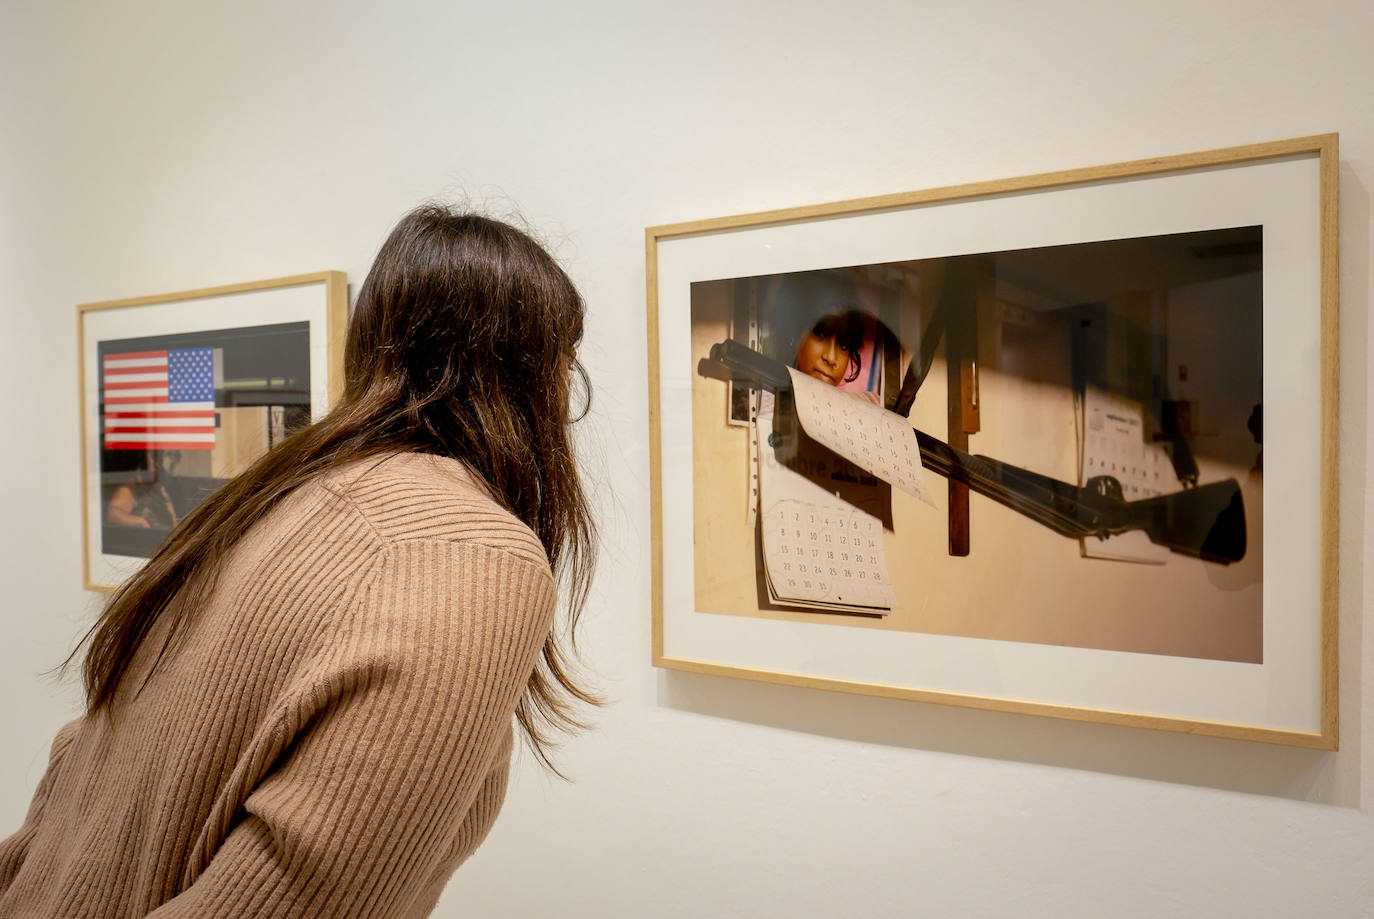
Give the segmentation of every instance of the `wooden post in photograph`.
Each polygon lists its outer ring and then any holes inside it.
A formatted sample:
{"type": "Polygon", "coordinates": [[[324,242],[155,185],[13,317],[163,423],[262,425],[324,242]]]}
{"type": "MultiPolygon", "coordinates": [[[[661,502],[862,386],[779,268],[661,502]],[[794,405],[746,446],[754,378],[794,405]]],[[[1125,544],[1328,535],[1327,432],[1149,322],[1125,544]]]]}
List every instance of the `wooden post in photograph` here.
{"type": "MultiPolygon", "coordinates": [[[[948,423],[948,443],[957,449],[967,451],[969,447],[969,435],[980,430],[977,357],[978,353],[978,306],[986,291],[990,298],[992,278],[982,265],[968,259],[960,259],[948,279],[951,289],[947,292],[948,314],[946,333],[946,348],[948,423]]],[[[948,538],[949,554],[956,557],[968,557],[970,550],[969,489],[966,484],[950,479],[948,483],[948,538]]]]}

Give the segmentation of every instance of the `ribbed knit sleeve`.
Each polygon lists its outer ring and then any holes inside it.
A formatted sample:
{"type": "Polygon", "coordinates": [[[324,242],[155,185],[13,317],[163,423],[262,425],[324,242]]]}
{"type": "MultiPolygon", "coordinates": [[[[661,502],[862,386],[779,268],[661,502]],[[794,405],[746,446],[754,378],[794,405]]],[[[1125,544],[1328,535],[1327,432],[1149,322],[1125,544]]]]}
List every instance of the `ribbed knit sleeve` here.
{"type": "Polygon", "coordinates": [[[66,751],[70,747],[82,719],[78,718],[65,725],[59,730],[52,743],[47,767],[29,807],[24,823],[14,834],[0,842],[0,897],[7,890],[23,863],[30,843],[41,821],[49,795],[66,751]]]}
{"type": "Polygon", "coordinates": [[[453,868],[477,843],[464,819],[472,808],[497,806],[504,791],[511,717],[550,626],[556,594],[548,567],[524,554],[480,543],[426,538],[388,542],[354,608],[342,619],[317,663],[303,671],[273,715],[286,752],[248,795],[236,822],[188,888],[148,915],[155,919],[268,916],[383,919],[426,912],[453,868]]]}

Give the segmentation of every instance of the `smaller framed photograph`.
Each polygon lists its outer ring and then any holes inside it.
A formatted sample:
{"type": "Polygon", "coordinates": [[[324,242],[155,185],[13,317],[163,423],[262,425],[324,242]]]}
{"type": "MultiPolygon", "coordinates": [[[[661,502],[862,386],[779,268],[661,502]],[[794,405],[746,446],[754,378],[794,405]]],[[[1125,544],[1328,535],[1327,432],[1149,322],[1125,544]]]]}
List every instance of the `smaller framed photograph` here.
{"type": "Polygon", "coordinates": [[[342,344],[347,312],[347,281],[343,271],[323,272],[167,294],[83,304],[77,308],[81,405],[84,585],[89,590],[110,591],[144,564],[173,527],[221,484],[238,474],[296,429],[321,417],[342,389],[342,344]]]}

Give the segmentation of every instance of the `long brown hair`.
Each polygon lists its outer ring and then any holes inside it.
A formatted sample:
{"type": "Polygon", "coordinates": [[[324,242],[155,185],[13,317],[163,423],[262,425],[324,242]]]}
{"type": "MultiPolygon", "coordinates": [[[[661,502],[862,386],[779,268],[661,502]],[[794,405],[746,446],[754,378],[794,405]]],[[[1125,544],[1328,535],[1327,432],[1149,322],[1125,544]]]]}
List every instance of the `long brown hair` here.
{"type": "MultiPolygon", "coordinates": [[[[535,532],[570,596],[570,636],[586,599],[594,556],[594,527],[577,471],[569,433],[572,378],[587,379],[574,354],[582,333],[584,306],[571,280],[535,240],[506,223],[427,204],[404,216],[385,242],[359,292],[347,335],[344,397],[325,418],[297,432],[207,498],[176,527],[144,567],[115,592],[87,636],[83,673],[89,713],[111,712],[135,654],[158,620],[170,621],[158,660],[215,585],[219,564],[231,547],[288,494],[321,474],[348,463],[398,452],[424,452],[455,458],[466,464],[504,505],[535,532]]],[[[568,649],[551,633],[516,711],[518,721],[537,755],[547,764],[550,731],[580,728],[575,701],[595,703],[597,698],[573,679],[568,649]]]]}

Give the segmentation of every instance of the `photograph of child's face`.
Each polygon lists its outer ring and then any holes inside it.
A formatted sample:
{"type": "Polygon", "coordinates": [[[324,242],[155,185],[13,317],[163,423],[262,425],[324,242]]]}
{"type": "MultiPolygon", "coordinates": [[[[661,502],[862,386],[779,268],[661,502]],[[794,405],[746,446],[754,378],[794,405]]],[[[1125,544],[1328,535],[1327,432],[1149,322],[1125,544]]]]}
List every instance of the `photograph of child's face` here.
{"type": "Polygon", "coordinates": [[[837,386],[857,378],[860,368],[860,354],[863,344],[863,316],[854,310],[823,316],[800,340],[794,362],[796,369],[831,386],[837,386]]]}

